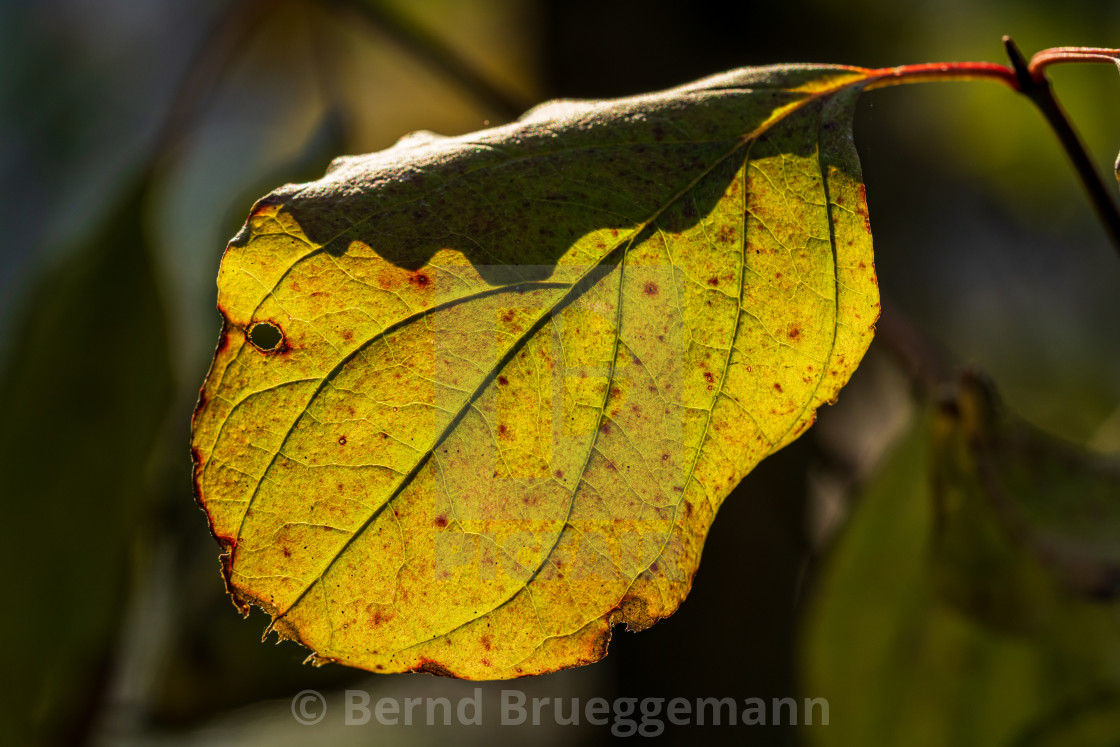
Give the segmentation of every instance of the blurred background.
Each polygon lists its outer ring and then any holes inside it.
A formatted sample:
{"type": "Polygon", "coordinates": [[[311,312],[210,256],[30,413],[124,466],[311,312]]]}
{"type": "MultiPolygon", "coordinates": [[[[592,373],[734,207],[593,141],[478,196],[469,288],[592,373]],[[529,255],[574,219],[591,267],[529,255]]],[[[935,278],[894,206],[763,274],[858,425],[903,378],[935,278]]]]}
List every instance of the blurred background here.
{"type": "MultiPolygon", "coordinates": [[[[283,183],[317,178],[334,156],[380,150],[414,129],[453,135],[508,121],[544,99],[621,96],[664,88],[733,67],[783,62],[830,62],[876,67],[931,61],[1003,60],[1001,35],[1012,34],[1026,54],[1059,45],[1120,46],[1120,6],[1113,0],[924,0],[903,4],[879,0],[713,3],[659,0],[101,0],[4,0],[0,5],[0,372],[5,410],[0,422],[0,480],[5,511],[0,538],[9,599],[0,621],[5,649],[2,733],[10,744],[242,744],[487,742],[499,737],[495,718],[453,735],[446,728],[344,726],[337,712],[313,729],[294,724],[289,703],[297,691],[361,689],[378,696],[470,695],[476,685],[421,675],[376,676],[336,666],[302,667],[305,650],[259,643],[267,616],[238,617],[219,580],[216,546],[191,495],[188,422],[220,328],[214,281],[222,251],[257,197],[283,183]]],[[[885,320],[898,345],[937,349],[937,360],[973,365],[994,379],[1010,409],[1040,428],[1100,454],[1120,453],[1120,264],[1055,139],[1027,100],[992,82],[904,86],[863,95],[855,123],[875,237],[885,320]]],[[[677,615],[636,636],[617,630],[609,657],[597,665],[513,683],[532,697],[834,697],[811,687],[849,678],[842,668],[822,677],[809,645],[827,560],[852,505],[890,449],[925,408],[890,345],[877,340],[849,389],[803,439],[762,463],[727,500],[710,535],[692,593],[677,615]]],[[[908,704],[909,726],[876,732],[874,715],[843,712],[833,699],[832,723],[871,722],[860,742],[841,727],[708,727],[700,736],[710,744],[970,744],[1043,744],[1054,717],[1023,701],[997,707],[989,696],[1026,671],[945,658],[945,696],[908,704]],[[957,736],[914,737],[944,720],[982,724],[957,736]]],[[[1099,167],[1108,175],[1120,146],[1120,82],[1112,65],[1054,67],[1054,86],[1099,167]]],[[[609,740],[606,727],[527,728],[521,737],[544,745],[609,740]]],[[[844,701],[845,710],[866,707],[910,690],[889,678],[844,701]]],[[[854,650],[876,645],[875,615],[850,628],[854,650]]],[[[869,588],[891,569],[886,559],[865,569],[869,588]]],[[[673,742],[697,737],[688,727],[668,727],[673,742]]],[[[503,685],[483,685],[489,709],[503,685]]],[[[890,616],[891,598],[879,598],[877,614],[890,616]]]]}

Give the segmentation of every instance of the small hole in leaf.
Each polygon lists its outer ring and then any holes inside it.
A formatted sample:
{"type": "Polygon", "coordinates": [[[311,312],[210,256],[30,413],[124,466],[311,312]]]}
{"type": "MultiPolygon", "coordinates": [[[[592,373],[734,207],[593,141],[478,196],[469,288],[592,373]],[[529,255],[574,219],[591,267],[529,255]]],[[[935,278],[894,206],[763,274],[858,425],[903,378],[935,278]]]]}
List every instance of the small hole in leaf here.
{"type": "Polygon", "coordinates": [[[279,347],[284,338],[280,329],[276,326],[267,322],[261,322],[252,326],[249,332],[249,340],[254,346],[263,351],[271,351],[279,347]]]}

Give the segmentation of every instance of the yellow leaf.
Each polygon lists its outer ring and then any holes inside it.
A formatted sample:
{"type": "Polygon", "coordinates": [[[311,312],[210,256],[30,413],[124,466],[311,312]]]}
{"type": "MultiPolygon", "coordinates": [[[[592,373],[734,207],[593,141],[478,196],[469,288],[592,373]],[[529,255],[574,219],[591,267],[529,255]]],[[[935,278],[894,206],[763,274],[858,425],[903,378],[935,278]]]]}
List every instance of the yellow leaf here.
{"type": "Polygon", "coordinates": [[[415,133],[384,152],[337,160],[321,181],[282,188],[262,199],[224,255],[217,284],[224,329],[192,423],[196,494],[222,547],[224,576],[237,606],[265,608],[279,633],[312,649],[316,663],[333,661],[381,672],[426,671],[474,679],[510,678],[594,662],[605,654],[614,623],[640,630],[673,613],[688,592],[708,529],[722,500],[755,464],[801,434],[849,378],[871,339],[879,306],[864,195],[850,130],[853,103],[868,75],[855,67],[785,66],[734,71],[661,93],[621,100],[547,103],[513,124],[453,138],[415,133]]]}

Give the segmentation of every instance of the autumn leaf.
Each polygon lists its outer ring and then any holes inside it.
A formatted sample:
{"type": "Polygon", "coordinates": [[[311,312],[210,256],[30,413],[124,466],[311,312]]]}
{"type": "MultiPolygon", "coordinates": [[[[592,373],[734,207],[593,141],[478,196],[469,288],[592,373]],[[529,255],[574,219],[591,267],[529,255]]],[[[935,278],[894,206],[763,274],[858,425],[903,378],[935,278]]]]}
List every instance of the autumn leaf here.
{"type": "Polygon", "coordinates": [[[688,593],[707,531],[723,498],[756,463],[800,435],[846,382],[870,342],[879,306],[865,200],[851,134],[853,103],[872,75],[855,67],[785,66],[738,70],[657,94],[610,101],[559,101],[536,108],[515,123],[455,138],[415,133],[384,152],[336,160],[321,181],[282,188],[260,200],[224,255],[218,279],[223,332],[193,420],[195,492],[223,549],[223,574],[237,607],[260,606],[272,616],[275,631],[312,649],[315,663],[337,662],[381,672],[426,671],[474,679],[510,678],[594,662],[605,654],[614,623],[640,630],[673,613],[688,593]]]}

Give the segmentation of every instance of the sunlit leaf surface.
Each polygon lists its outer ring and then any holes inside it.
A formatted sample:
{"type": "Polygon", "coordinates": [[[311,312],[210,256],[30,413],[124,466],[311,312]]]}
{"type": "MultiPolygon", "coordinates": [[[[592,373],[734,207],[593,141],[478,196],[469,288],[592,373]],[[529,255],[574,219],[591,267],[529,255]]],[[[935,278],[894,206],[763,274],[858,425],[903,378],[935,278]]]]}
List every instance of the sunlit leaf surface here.
{"type": "Polygon", "coordinates": [[[218,280],[223,330],[193,423],[196,493],[222,546],[227,587],[242,610],[255,603],[273,616],[276,631],[313,649],[316,662],[334,661],[383,672],[421,670],[469,678],[509,678],[588,663],[604,656],[613,623],[640,630],[672,613],[687,595],[708,528],[723,498],[757,462],[800,435],[849,378],[870,341],[879,305],[864,196],[850,129],[853,103],[867,77],[862,70],[811,65],[738,70],[662,93],[622,100],[548,103],[513,124],[454,138],[415,133],[385,152],[337,160],[321,181],[282,188],[262,199],[224,256],[218,280]]]}

